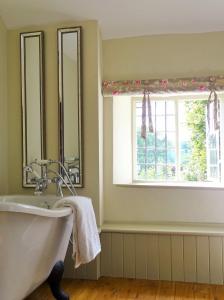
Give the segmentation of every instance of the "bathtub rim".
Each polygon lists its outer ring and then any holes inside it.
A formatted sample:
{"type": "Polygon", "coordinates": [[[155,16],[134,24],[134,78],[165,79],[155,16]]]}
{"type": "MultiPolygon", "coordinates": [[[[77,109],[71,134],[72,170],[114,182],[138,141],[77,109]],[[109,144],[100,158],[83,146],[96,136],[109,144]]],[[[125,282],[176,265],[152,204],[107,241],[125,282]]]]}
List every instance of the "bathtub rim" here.
{"type": "Polygon", "coordinates": [[[0,196],[0,215],[2,213],[1,212],[20,213],[30,214],[39,216],[56,218],[68,216],[72,214],[72,209],[69,207],[65,207],[50,209],[45,208],[18,202],[8,201],[7,203],[7,199],[11,199],[15,198],[19,200],[23,198],[26,199],[32,198],[37,200],[38,201],[58,200],[63,198],[51,195],[39,196],[27,195],[23,195],[19,194],[21,195],[8,195],[0,196]]]}

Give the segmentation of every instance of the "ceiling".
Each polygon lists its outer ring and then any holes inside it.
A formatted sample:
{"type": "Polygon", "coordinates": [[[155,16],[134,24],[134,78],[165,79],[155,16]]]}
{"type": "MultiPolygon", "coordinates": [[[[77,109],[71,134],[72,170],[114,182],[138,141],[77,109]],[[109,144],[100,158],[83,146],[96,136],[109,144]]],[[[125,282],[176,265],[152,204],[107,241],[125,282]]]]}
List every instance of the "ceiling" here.
{"type": "Polygon", "coordinates": [[[154,34],[181,33],[211,32],[214,31],[224,31],[224,0],[109,0],[12,0],[0,0],[0,15],[7,27],[12,28],[18,27],[76,20],[98,20],[102,31],[103,38],[105,39],[154,34]]]}

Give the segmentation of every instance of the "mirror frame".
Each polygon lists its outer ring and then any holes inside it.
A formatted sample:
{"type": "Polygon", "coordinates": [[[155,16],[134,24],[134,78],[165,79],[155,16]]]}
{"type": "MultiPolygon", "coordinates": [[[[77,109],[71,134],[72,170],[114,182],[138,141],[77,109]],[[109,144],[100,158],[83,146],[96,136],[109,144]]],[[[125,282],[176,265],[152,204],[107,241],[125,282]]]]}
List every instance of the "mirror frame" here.
{"type": "Polygon", "coordinates": [[[28,173],[24,168],[30,163],[27,158],[29,150],[27,145],[29,144],[27,130],[27,101],[28,101],[27,97],[26,74],[26,50],[25,43],[27,39],[34,37],[39,37],[39,64],[40,76],[39,80],[40,91],[40,95],[39,99],[40,103],[40,126],[41,154],[41,159],[44,159],[46,156],[46,145],[45,110],[44,87],[44,31],[37,31],[35,32],[26,32],[20,33],[20,55],[21,77],[21,88],[22,110],[22,137],[23,143],[22,141],[23,163],[23,187],[35,187],[35,184],[28,182],[28,173]]]}
{"type": "MultiPolygon", "coordinates": [[[[79,27],[59,28],[57,31],[58,35],[58,83],[59,113],[59,159],[63,166],[65,162],[64,157],[64,108],[63,75],[63,35],[67,33],[77,33],[77,73],[78,85],[77,83],[78,89],[78,118],[77,122],[78,126],[78,138],[79,146],[78,144],[79,158],[79,174],[80,182],[77,184],[73,183],[75,187],[83,187],[83,146],[82,139],[83,141],[82,134],[82,86],[81,81],[82,83],[81,52],[81,35],[82,27],[78,26],[79,27]]],[[[64,172],[61,168],[60,171],[63,175],[64,172]]]]}

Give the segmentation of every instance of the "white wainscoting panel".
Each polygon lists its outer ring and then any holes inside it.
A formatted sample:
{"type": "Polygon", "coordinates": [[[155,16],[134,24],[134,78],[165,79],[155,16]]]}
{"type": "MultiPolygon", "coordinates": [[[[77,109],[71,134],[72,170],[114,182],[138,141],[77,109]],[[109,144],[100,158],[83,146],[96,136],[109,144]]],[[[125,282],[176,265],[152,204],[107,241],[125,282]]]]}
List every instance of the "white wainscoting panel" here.
{"type": "Polygon", "coordinates": [[[172,262],[172,279],[175,281],[184,281],[184,261],[183,242],[183,236],[177,235],[178,236],[175,235],[171,236],[171,244],[172,262]]]}
{"type": "Polygon", "coordinates": [[[136,267],[135,265],[136,274],[136,278],[143,279],[147,279],[147,272],[148,256],[148,252],[147,245],[148,247],[147,240],[147,235],[143,234],[137,234],[136,237],[135,241],[136,243],[135,250],[136,248],[136,257],[135,261],[136,267]]]}
{"type": "MultiPolygon", "coordinates": [[[[101,258],[101,276],[106,276],[132,278],[141,278],[153,280],[167,280],[219,284],[223,284],[224,272],[224,268],[223,264],[224,258],[224,237],[212,235],[208,236],[176,234],[138,233],[125,233],[105,232],[101,234],[102,249],[101,258]]],[[[83,274],[89,271],[83,270],[83,274]]]]}
{"type": "Polygon", "coordinates": [[[197,249],[196,247],[197,253],[197,282],[202,283],[209,283],[210,279],[209,260],[209,237],[203,236],[198,236],[197,239],[197,249]]]}
{"type": "Polygon", "coordinates": [[[209,237],[210,255],[210,282],[213,284],[223,284],[223,266],[222,247],[222,237],[209,237]]]}
{"type": "Polygon", "coordinates": [[[196,236],[190,236],[186,235],[185,237],[184,235],[184,278],[186,282],[196,282],[197,276],[196,254],[196,236]]]}
{"type": "Polygon", "coordinates": [[[112,255],[111,236],[113,234],[109,233],[101,233],[101,245],[102,249],[100,258],[101,264],[101,274],[104,274],[104,276],[111,276],[111,272],[112,268],[111,265],[112,261],[111,257],[112,255]]]}
{"type": "Polygon", "coordinates": [[[75,270],[72,258],[72,245],[69,246],[65,261],[65,272],[64,277],[71,278],[96,279],[100,276],[132,278],[156,280],[167,280],[204,283],[219,284],[224,284],[224,237],[212,235],[211,236],[175,234],[139,233],[132,233],[102,232],[101,239],[102,253],[94,261],[75,270]]]}
{"type": "Polygon", "coordinates": [[[154,234],[148,234],[148,270],[147,268],[148,279],[153,280],[159,280],[160,276],[159,275],[159,258],[158,254],[159,252],[159,248],[158,235],[154,234]]]}
{"type": "Polygon", "coordinates": [[[158,236],[159,240],[159,263],[160,261],[159,267],[160,279],[163,280],[171,280],[172,276],[171,261],[171,236],[169,235],[160,235],[158,236]]]}
{"type": "Polygon", "coordinates": [[[123,261],[124,263],[124,241],[123,234],[119,233],[112,233],[111,236],[111,266],[112,274],[111,272],[112,277],[123,277],[124,271],[123,261]]]}
{"type": "Polygon", "coordinates": [[[124,234],[124,278],[133,278],[137,277],[135,275],[135,235],[133,234],[124,234]]]}

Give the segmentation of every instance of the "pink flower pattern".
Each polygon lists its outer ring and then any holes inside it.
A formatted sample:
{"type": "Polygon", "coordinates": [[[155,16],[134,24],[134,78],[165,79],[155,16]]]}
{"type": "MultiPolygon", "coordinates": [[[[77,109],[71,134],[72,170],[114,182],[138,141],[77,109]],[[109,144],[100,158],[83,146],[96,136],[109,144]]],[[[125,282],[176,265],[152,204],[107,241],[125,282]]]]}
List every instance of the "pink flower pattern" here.
{"type": "Polygon", "coordinates": [[[105,80],[102,84],[103,96],[119,95],[142,95],[144,91],[148,91],[151,93],[167,92],[172,92],[203,91],[209,91],[212,89],[220,90],[224,90],[224,76],[212,76],[208,77],[189,78],[175,79],[166,79],[158,80],[160,79],[152,80],[135,80],[115,81],[105,80]]]}

